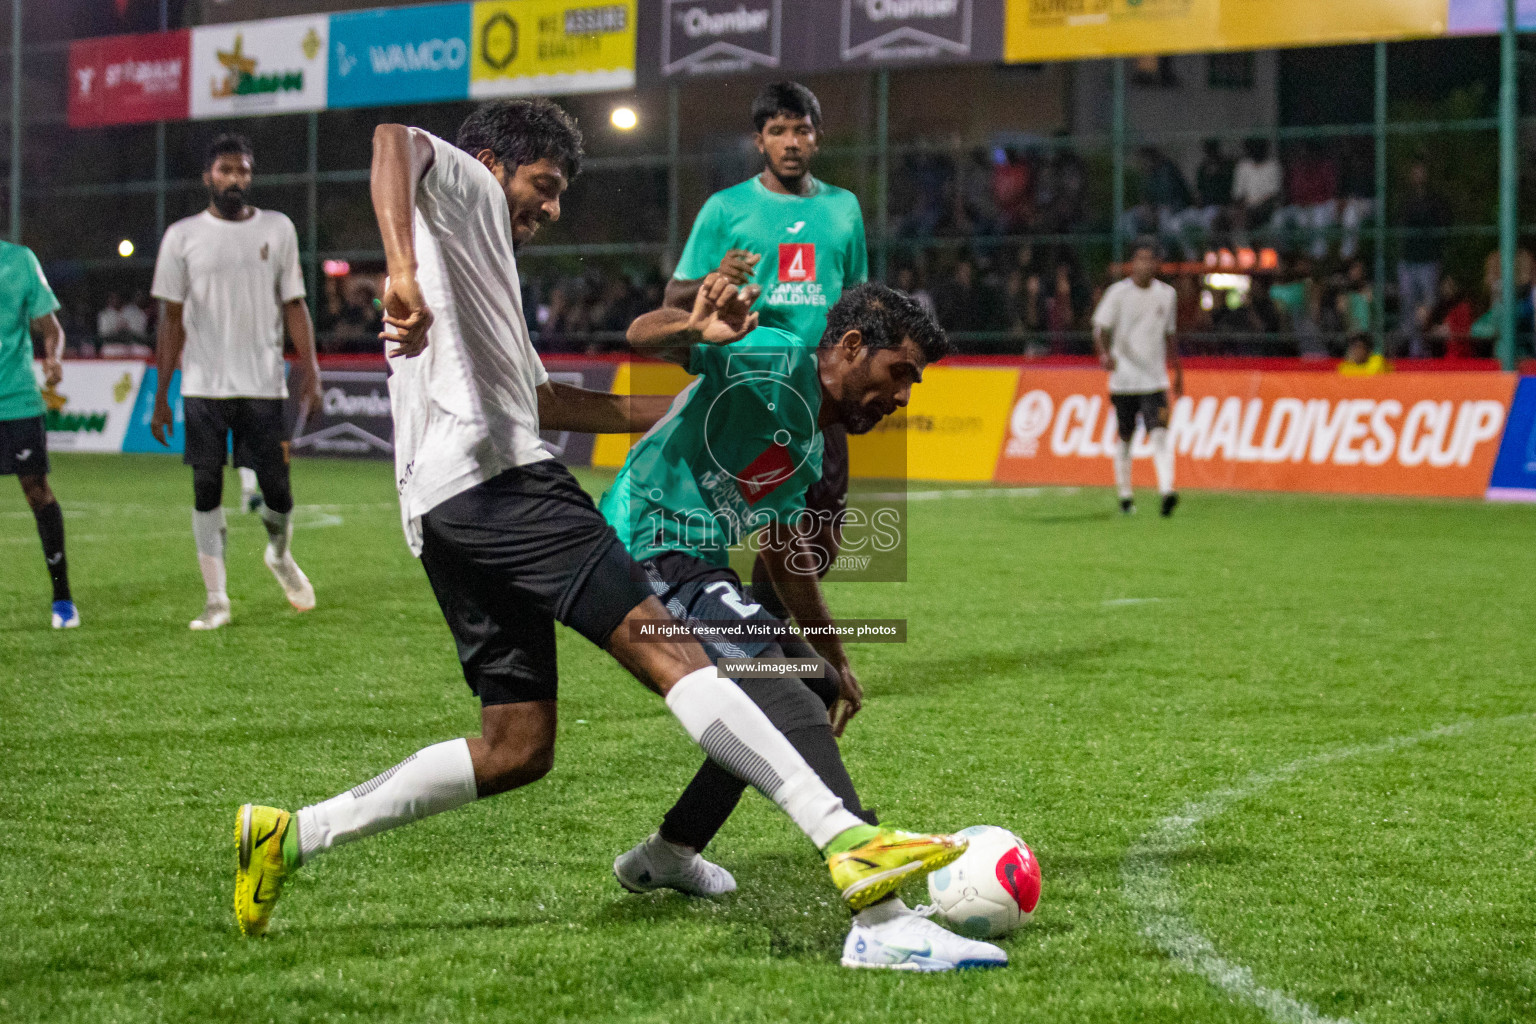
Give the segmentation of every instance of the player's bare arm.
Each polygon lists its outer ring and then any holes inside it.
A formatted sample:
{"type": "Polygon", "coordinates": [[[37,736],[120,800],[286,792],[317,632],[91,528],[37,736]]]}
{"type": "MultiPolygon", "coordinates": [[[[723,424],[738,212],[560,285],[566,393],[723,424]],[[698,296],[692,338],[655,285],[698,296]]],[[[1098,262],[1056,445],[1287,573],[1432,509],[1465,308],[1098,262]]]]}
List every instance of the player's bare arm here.
{"type": "Polygon", "coordinates": [[[157,385],[150,427],[152,436],[163,445],[169,446],[169,439],[174,431],[173,416],[169,403],[169,388],[172,375],[179,366],[186,339],[182,303],[162,300],[157,332],[156,360],[157,370],[157,385]]]}
{"type": "Polygon", "coordinates": [[[554,381],[547,381],[537,389],[541,429],[599,434],[604,433],[642,433],[650,429],[665,413],[673,401],[672,396],[656,395],[626,395],[593,391],[554,381]]]}
{"type": "Polygon", "coordinates": [[[759,317],[749,309],[760,293],[756,285],[740,289],[718,274],[712,274],[705,278],[690,312],[666,306],[638,317],[628,328],[627,340],[635,351],[686,366],[690,349],[697,344],[723,345],[739,341],[757,327],[759,317]]]}
{"type": "Polygon", "coordinates": [[[1116,368],[1116,360],[1110,348],[1111,340],[1109,331],[1098,325],[1093,326],[1093,343],[1097,357],[1105,370],[1112,373],[1116,368]]]}
{"type": "Polygon", "coordinates": [[[1177,335],[1170,331],[1166,336],[1166,344],[1168,364],[1172,372],[1172,389],[1175,398],[1183,397],[1184,391],[1184,377],[1177,335]]]}
{"type": "MultiPolygon", "coordinates": [[[[728,249],[715,272],[740,288],[750,282],[762,255],[738,248],[728,249]]],[[[667,283],[664,301],[666,306],[684,310],[691,310],[700,287],[705,279],[680,280],[672,279],[667,283]]]]}
{"type": "Polygon", "coordinates": [[[383,301],[385,330],[379,338],[396,344],[390,356],[416,357],[425,349],[432,318],[416,280],[417,266],[414,241],[414,195],[416,185],[434,163],[431,142],[400,124],[384,124],[376,127],[370,179],[371,196],[385,251],[389,281],[383,301]]]}
{"type": "Polygon", "coordinates": [[[311,317],[304,298],[297,298],[285,303],[283,309],[285,325],[303,370],[303,379],[299,396],[299,408],[303,417],[319,409],[322,401],[322,391],[311,317]]]}
{"type": "Polygon", "coordinates": [[[31,330],[42,337],[44,350],[43,365],[46,384],[51,387],[61,382],[63,374],[61,359],[65,340],[63,328],[54,312],[31,320],[31,330]]]}
{"type": "MultiPolygon", "coordinates": [[[[761,553],[775,589],[796,622],[804,626],[819,625],[831,622],[833,617],[820,586],[819,574],[814,571],[819,555],[809,538],[785,524],[777,523],[766,528],[761,553]]],[[[808,638],[811,646],[837,670],[841,681],[839,698],[832,710],[832,726],[834,735],[840,736],[849,720],[862,708],[862,689],[849,664],[845,648],[837,636],[820,635],[808,638]]]]}

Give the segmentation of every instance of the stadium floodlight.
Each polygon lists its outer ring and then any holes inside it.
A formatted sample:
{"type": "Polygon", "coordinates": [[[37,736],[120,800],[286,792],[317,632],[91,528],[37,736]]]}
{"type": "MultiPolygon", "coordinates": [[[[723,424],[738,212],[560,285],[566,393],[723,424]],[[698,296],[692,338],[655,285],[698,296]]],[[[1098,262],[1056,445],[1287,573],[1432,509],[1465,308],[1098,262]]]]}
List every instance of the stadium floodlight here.
{"type": "Polygon", "coordinates": [[[119,256],[125,258],[131,257],[135,251],[135,246],[132,240],[125,238],[118,243],[117,250],[119,256]]]}
{"type": "Polygon", "coordinates": [[[627,106],[620,106],[613,109],[610,118],[612,125],[622,131],[632,131],[638,126],[638,116],[634,108],[627,106]]]}

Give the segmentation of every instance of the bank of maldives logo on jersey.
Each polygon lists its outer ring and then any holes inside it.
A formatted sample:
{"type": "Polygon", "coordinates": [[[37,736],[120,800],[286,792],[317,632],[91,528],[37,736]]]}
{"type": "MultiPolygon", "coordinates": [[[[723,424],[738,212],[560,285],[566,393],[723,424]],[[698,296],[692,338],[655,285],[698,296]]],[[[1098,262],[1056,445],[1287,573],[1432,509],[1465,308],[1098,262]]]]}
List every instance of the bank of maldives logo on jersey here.
{"type": "Polygon", "coordinates": [[[780,283],[801,282],[814,282],[816,278],[816,255],[814,243],[784,243],[779,245],[778,278],[780,283]]]}
{"type": "Polygon", "coordinates": [[[388,103],[458,99],[468,96],[470,76],[471,3],[456,3],[332,15],[330,32],[329,101],[331,107],[356,107],[388,103]]]}

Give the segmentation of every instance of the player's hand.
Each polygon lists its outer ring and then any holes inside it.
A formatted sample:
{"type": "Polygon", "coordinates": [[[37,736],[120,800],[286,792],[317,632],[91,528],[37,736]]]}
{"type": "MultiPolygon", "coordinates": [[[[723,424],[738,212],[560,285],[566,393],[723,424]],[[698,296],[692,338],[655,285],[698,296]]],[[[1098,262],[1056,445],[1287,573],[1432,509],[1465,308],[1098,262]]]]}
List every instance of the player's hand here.
{"type": "Polygon", "coordinates": [[[62,362],[58,357],[44,357],[43,364],[46,385],[50,387],[55,386],[61,382],[63,374],[62,362]]]}
{"type": "Polygon", "coordinates": [[[849,720],[861,710],[863,699],[862,687],[846,662],[838,668],[840,680],[840,691],[839,696],[830,709],[830,723],[834,737],[841,737],[849,720]]]}
{"type": "Polygon", "coordinates": [[[318,365],[313,365],[306,371],[304,384],[299,396],[300,425],[322,408],[323,398],[323,392],[318,365]]]}
{"type": "Polygon", "coordinates": [[[722,275],[714,273],[705,278],[699,289],[687,327],[703,344],[722,345],[739,341],[757,327],[759,316],[749,310],[762,291],[756,284],[739,289],[722,275]]]}
{"type": "Polygon", "coordinates": [[[727,251],[716,272],[734,285],[741,286],[746,284],[752,279],[756,265],[761,261],[761,255],[747,250],[734,248],[727,251]]]}
{"type": "Polygon", "coordinates": [[[426,304],[414,277],[391,277],[383,300],[385,329],[378,336],[387,343],[392,341],[397,343],[394,349],[386,352],[390,356],[415,357],[426,349],[428,330],[433,321],[433,315],[426,304]]]}
{"type": "Polygon", "coordinates": [[[157,397],[154,406],[150,422],[151,433],[155,440],[165,446],[169,447],[170,439],[173,434],[173,416],[170,406],[165,399],[157,397]]]}

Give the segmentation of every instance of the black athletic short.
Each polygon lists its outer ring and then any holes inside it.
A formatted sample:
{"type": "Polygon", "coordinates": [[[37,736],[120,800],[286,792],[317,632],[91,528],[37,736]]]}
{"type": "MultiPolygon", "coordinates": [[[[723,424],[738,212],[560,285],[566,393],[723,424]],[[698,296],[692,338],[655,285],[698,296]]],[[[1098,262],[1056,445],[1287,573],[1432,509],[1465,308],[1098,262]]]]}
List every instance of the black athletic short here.
{"type": "Polygon", "coordinates": [[[823,430],[824,447],[822,476],[808,487],[805,499],[805,506],[815,512],[829,512],[836,516],[840,527],[842,515],[846,512],[849,477],[849,449],[846,429],[840,425],[832,425],[823,430]]]}
{"type": "Polygon", "coordinates": [[[50,472],[44,416],[38,416],[0,421],[0,475],[35,476],[45,476],[50,472]]]}
{"type": "Polygon", "coordinates": [[[1170,412],[1167,390],[1154,392],[1129,394],[1111,394],[1111,400],[1115,409],[1119,436],[1122,441],[1129,441],[1133,437],[1138,415],[1146,431],[1169,426],[1170,412]]]}
{"type": "Polygon", "coordinates": [[[422,517],[423,547],[421,561],[453,635],[467,684],[485,706],[556,699],[557,679],[554,623],[558,620],[601,647],[631,610],[652,594],[644,573],[629,557],[615,533],[568,470],[552,458],[509,470],[441,503],[422,517]]]}
{"type": "MultiPolygon", "coordinates": [[[[709,622],[760,621],[780,628],[782,622],[753,599],[743,587],[737,573],[728,567],[716,566],[683,552],[668,551],[641,562],[654,592],[675,619],[709,622]]],[[[786,653],[778,642],[766,640],[715,641],[700,637],[701,644],[713,662],[728,658],[785,657],[786,653]]],[[[830,675],[826,678],[805,678],[803,682],[829,707],[838,694],[837,680],[830,675]]],[[[793,657],[815,656],[802,643],[794,642],[793,657]]]]}
{"type": "Polygon", "coordinates": [[[260,474],[286,466],[289,458],[289,439],[284,423],[283,400],[272,398],[220,398],[184,397],[185,423],[185,441],[184,464],[200,468],[220,468],[227,464],[232,432],[236,464],[254,469],[260,474]]]}

